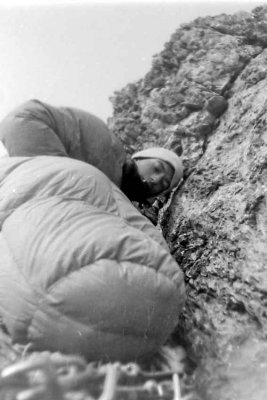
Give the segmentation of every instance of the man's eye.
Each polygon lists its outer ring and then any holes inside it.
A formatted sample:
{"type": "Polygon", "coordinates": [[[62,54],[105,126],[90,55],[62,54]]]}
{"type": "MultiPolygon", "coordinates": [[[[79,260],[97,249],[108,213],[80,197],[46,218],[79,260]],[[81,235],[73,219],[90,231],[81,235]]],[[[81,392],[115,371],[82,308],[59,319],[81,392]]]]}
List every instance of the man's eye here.
{"type": "Polygon", "coordinates": [[[163,168],[161,162],[160,161],[156,163],[154,168],[155,170],[155,172],[161,172],[163,168]]]}

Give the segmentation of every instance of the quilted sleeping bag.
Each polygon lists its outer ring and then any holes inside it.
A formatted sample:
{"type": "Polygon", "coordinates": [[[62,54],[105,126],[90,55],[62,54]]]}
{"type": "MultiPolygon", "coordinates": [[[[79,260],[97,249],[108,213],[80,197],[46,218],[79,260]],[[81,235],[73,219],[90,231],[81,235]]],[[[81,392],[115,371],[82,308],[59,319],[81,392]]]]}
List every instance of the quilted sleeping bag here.
{"type": "Polygon", "coordinates": [[[11,156],[28,156],[47,155],[69,157],[86,162],[96,167],[106,174],[112,181],[120,187],[122,176],[122,171],[126,156],[123,146],[120,140],[111,132],[103,121],[89,112],[75,108],[65,107],[56,107],[36,99],[32,99],[22,104],[10,112],[0,123],[0,140],[3,144],[7,153],[11,156]]]}
{"type": "Polygon", "coordinates": [[[0,159],[0,313],[14,342],[25,344],[30,342],[34,350],[47,350],[81,354],[89,360],[117,360],[124,361],[135,360],[156,350],[167,338],[175,326],[185,298],[183,274],[172,257],[160,232],[131,203],[114,183],[98,169],[84,162],[65,157],[45,156],[30,157],[9,157],[0,159]]]}

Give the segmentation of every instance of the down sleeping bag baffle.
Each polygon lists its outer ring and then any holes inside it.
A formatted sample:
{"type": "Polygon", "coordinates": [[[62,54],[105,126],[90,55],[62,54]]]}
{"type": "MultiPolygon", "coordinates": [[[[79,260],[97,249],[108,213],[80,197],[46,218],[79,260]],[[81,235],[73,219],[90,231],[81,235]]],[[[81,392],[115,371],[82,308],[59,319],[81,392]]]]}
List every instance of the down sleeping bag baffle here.
{"type": "Polygon", "coordinates": [[[20,105],[10,112],[0,123],[0,147],[2,142],[9,156],[26,156],[49,155],[54,156],[69,157],[86,162],[98,168],[104,173],[120,188],[121,183],[123,166],[126,158],[126,154],[120,140],[111,132],[103,121],[94,115],[86,111],[80,109],[68,107],[57,107],[46,103],[36,99],[31,99],[20,105]]]}
{"type": "Polygon", "coordinates": [[[167,245],[158,229],[146,218],[142,216],[115,184],[100,170],[84,162],[66,157],[46,156],[30,157],[9,157],[0,159],[0,313],[14,342],[25,344],[30,342],[34,350],[47,350],[81,354],[89,360],[118,360],[124,362],[146,356],[157,350],[166,340],[176,325],[178,316],[184,304],[185,294],[183,274],[170,254],[167,245]]]}

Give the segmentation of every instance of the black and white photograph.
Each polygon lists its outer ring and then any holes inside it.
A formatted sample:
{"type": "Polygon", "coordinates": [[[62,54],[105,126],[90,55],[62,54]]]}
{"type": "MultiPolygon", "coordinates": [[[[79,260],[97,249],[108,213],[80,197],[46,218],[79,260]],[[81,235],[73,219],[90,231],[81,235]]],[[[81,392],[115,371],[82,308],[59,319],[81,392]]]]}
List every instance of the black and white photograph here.
{"type": "Polygon", "coordinates": [[[0,400],[267,400],[267,2],[251,0],[0,0],[0,400]]]}

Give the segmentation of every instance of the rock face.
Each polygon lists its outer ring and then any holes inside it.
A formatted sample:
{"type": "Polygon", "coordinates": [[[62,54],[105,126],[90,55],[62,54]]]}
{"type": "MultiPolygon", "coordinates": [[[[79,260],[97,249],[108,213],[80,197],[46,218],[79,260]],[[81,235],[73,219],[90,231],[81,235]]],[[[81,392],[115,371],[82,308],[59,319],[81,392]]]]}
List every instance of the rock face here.
{"type": "Polygon", "coordinates": [[[267,180],[267,7],[256,7],[252,13],[242,12],[233,15],[199,18],[191,23],[182,25],[165,45],[163,51],[154,57],[151,70],[140,81],[128,85],[113,96],[114,116],[109,122],[110,127],[123,141],[129,152],[152,145],[158,145],[173,149],[183,158],[186,169],[184,184],[171,198],[160,214],[160,223],[173,255],[184,271],[187,284],[188,300],[177,329],[176,337],[184,342],[191,357],[196,363],[195,380],[200,396],[206,400],[264,400],[267,394],[267,212],[266,200],[267,180]]]}

